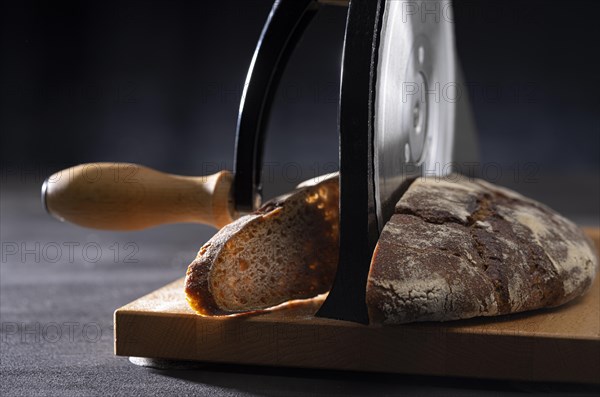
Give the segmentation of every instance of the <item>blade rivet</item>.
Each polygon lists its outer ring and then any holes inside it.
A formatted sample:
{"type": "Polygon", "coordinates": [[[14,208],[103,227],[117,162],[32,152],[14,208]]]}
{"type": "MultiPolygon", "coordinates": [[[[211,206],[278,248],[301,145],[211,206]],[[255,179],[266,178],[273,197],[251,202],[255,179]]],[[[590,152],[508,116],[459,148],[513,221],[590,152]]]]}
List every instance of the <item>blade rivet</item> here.
{"type": "Polygon", "coordinates": [[[421,133],[420,116],[420,103],[421,102],[417,101],[413,109],[413,126],[417,134],[421,133]]]}

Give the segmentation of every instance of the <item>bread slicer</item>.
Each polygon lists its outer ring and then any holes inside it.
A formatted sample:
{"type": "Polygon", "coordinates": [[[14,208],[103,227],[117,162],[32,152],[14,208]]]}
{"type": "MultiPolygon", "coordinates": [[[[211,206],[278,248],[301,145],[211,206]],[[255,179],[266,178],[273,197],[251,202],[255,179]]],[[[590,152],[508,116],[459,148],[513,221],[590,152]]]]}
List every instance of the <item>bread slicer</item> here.
{"type": "Polygon", "coordinates": [[[392,214],[394,206],[413,179],[422,175],[441,175],[451,172],[455,163],[476,159],[475,130],[456,58],[451,1],[444,0],[276,0],[265,23],[249,67],[238,116],[234,172],[222,171],[210,176],[186,177],[166,174],[133,164],[96,163],[80,165],[57,173],[47,179],[42,188],[42,200],[46,209],[59,219],[94,228],[123,230],[139,229],[164,223],[199,222],[221,227],[241,215],[255,210],[261,203],[261,179],[263,146],[269,111],[285,64],[309,22],[322,5],[339,5],[348,7],[343,53],[339,110],[340,186],[340,262],[332,289],[317,315],[362,323],[369,323],[364,294],[371,258],[379,233],[392,214]]]}

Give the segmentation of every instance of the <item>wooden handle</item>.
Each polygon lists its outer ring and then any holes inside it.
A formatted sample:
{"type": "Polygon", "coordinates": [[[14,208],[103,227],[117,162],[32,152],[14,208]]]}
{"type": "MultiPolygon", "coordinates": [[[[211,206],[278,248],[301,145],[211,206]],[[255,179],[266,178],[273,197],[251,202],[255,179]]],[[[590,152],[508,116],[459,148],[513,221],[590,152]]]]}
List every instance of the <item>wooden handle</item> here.
{"type": "Polygon", "coordinates": [[[43,200],[48,211],[58,218],[83,226],[100,229],[125,230],[135,230],[168,223],[191,222],[208,224],[219,228],[231,222],[235,218],[231,189],[233,177],[229,171],[222,171],[209,176],[197,177],[190,177],[167,174],[139,165],[124,163],[91,163],[76,166],[56,173],[47,179],[42,189],[43,200]]]}

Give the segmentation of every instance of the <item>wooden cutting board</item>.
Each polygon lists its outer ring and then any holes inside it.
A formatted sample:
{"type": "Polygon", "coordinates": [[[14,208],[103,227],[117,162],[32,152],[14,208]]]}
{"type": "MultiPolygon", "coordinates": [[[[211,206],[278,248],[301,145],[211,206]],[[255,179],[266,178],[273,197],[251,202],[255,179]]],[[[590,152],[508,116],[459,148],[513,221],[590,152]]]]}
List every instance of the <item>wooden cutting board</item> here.
{"type": "MultiPolygon", "coordinates": [[[[425,323],[396,326],[370,326],[313,317],[320,303],[313,301],[291,304],[260,315],[215,318],[198,316],[188,307],[183,290],[182,278],[115,311],[115,351],[116,355],[212,362],[418,374],[523,380],[600,383],[600,282],[597,278],[591,290],[583,297],[560,308],[489,318],[482,318],[442,323],[425,323]]],[[[600,248],[600,229],[587,229],[588,233],[600,248]]]]}

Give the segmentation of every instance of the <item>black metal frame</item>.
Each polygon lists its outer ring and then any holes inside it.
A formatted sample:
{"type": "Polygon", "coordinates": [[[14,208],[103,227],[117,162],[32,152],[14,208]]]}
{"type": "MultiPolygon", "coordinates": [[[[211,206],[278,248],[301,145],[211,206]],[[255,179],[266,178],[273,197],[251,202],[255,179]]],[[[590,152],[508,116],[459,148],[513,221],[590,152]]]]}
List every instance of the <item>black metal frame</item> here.
{"type": "Polygon", "coordinates": [[[385,0],[351,0],[349,8],[345,37],[340,98],[339,128],[340,150],[340,258],[336,278],[328,297],[318,312],[317,316],[357,322],[365,324],[369,323],[366,301],[366,284],[372,256],[378,237],[378,231],[375,207],[373,148],[374,103],[379,43],[385,0]]]}
{"type": "Polygon", "coordinates": [[[258,42],[247,76],[238,114],[234,170],[235,175],[233,192],[236,210],[243,212],[252,212],[260,201],[262,190],[261,177],[263,161],[263,152],[266,128],[273,99],[283,71],[290,56],[308,24],[318,9],[317,0],[276,0],[273,5],[258,42]]]}
{"type": "MultiPolygon", "coordinates": [[[[366,284],[371,258],[378,238],[373,171],[373,126],[375,89],[380,30],[385,0],[350,0],[345,35],[341,82],[339,122],[340,167],[340,261],[332,290],[316,316],[333,318],[363,323],[369,322],[366,304],[366,284]]],[[[235,165],[234,198],[237,210],[248,212],[256,209],[256,197],[260,197],[261,187],[262,158],[266,126],[273,97],[286,63],[301,35],[318,8],[316,0],[278,0],[274,4],[257,45],[252,63],[248,73],[239,112],[236,144],[235,165]]]]}

